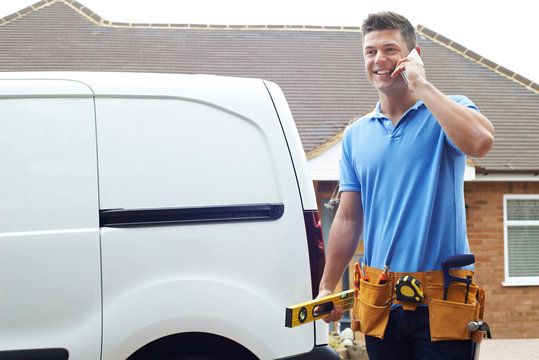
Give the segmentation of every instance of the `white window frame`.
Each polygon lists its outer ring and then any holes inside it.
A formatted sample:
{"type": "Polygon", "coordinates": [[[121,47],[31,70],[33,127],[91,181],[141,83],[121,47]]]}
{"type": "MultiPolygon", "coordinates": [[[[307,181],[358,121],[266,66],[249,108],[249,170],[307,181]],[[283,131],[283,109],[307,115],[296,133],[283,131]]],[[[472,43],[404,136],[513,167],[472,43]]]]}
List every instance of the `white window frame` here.
{"type": "Polygon", "coordinates": [[[508,226],[539,226],[539,220],[507,220],[507,201],[516,199],[521,200],[539,200],[539,194],[505,194],[503,197],[503,209],[504,231],[504,263],[505,281],[501,283],[504,286],[528,286],[539,285],[539,276],[517,277],[509,277],[509,265],[508,242],[508,226]]]}

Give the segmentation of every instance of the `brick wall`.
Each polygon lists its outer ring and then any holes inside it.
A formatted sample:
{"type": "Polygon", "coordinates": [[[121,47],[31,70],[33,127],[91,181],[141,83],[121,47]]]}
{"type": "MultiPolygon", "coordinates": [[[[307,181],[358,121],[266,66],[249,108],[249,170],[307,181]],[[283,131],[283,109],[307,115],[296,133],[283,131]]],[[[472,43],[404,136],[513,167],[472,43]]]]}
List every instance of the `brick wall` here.
{"type": "Polygon", "coordinates": [[[472,253],[476,255],[476,283],[487,290],[485,321],[489,323],[495,338],[539,338],[539,286],[504,287],[502,283],[504,279],[504,235],[503,212],[503,194],[539,194],[539,182],[466,182],[465,187],[465,200],[468,207],[469,218],[467,222],[468,236],[472,253]]]}

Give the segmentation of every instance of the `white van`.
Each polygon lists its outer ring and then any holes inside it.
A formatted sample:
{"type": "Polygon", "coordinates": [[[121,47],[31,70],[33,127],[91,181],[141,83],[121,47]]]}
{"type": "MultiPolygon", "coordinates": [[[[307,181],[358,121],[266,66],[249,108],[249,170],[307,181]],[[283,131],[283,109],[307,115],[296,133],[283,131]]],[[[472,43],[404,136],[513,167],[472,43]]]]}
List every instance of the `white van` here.
{"type": "Polygon", "coordinates": [[[194,75],[107,73],[0,73],[0,153],[2,174],[0,178],[0,358],[5,359],[250,359],[339,359],[328,344],[328,329],[323,321],[292,328],[285,328],[285,307],[316,296],[324,261],[323,247],[314,192],[302,146],[285,98],[277,85],[263,80],[194,75]]]}

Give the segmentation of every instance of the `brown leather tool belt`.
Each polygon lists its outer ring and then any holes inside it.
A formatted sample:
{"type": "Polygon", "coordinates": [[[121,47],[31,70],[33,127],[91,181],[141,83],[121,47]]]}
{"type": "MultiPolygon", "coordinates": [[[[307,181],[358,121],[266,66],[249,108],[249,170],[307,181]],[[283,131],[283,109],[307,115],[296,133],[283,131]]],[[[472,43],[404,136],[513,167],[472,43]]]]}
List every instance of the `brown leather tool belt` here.
{"type": "MultiPolygon", "coordinates": [[[[447,297],[444,301],[444,287],[442,271],[435,271],[404,273],[388,272],[388,278],[387,283],[379,285],[377,280],[382,270],[365,266],[370,281],[361,280],[359,293],[355,300],[354,309],[352,315],[354,322],[359,322],[359,330],[368,335],[383,338],[392,304],[400,304],[406,310],[413,311],[421,304],[428,304],[431,337],[431,341],[454,340],[463,340],[470,339],[472,335],[467,326],[469,322],[478,320],[483,318],[485,301],[485,291],[477,286],[473,281],[474,272],[470,270],[454,269],[450,270],[451,275],[462,278],[472,275],[472,282],[469,287],[465,283],[451,282],[447,292],[447,297]],[[395,286],[396,282],[403,276],[410,276],[419,280],[424,293],[424,299],[421,303],[409,301],[400,301],[396,299],[395,286]]],[[[357,323],[352,325],[357,327],[357,323]]]]}

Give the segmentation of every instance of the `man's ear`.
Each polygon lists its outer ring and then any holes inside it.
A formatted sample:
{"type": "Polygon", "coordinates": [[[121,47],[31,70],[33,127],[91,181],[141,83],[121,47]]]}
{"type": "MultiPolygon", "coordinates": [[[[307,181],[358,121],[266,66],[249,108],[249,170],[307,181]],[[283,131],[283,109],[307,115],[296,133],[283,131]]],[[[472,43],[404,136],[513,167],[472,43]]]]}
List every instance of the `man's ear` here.
{"type": "Polygon", "coordinates": [[[419,55],[421,52],[421,51],[419,46],[416,46],[415,48],[419,55]]]}

